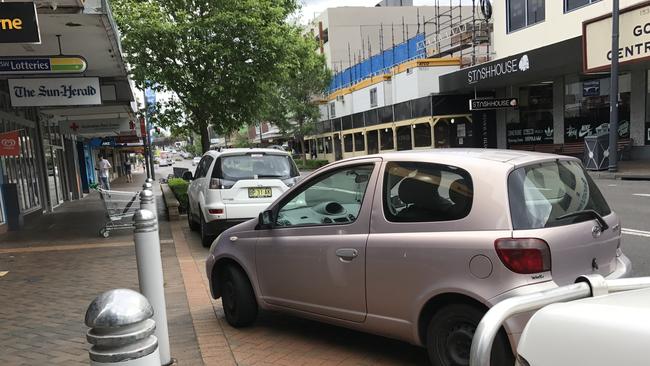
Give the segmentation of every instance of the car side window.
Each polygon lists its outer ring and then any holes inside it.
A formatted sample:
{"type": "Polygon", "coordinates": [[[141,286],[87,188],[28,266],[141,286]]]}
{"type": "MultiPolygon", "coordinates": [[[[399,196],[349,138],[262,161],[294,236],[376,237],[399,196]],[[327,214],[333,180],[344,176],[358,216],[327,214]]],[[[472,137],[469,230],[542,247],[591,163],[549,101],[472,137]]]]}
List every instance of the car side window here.
{"type": "Polygon", "coordinates": [[[206,176],[211,164],[213,160],[214,159],[210,156],[204,156],[201,160],[197,166],[196,172],[195,175],[195,179],[202,178],[206,176]]]}
{"type": "Polygon", "coordinates": [[[393,222],[428,222],[458,220],[468,216],[473,203],[473,188],[471,176],[464,170],[454,166],[417,162],[391,162],[386,165],[383,187],[383,200],[384,214],[387,220],[393,222]]]}
{"type": "Polygon", "coordinates": [[[325,173],[311,182],[308,186],[304,187],[288,201],[283,203],[279,208],[276,221],[276,226],[287,227],[301,225],[322,225],[345,224],[353,222],[357,219],[366,192],[370,177],[374,168],[374,164],[365,164],[345,168],[331,172],[325,173]]]}

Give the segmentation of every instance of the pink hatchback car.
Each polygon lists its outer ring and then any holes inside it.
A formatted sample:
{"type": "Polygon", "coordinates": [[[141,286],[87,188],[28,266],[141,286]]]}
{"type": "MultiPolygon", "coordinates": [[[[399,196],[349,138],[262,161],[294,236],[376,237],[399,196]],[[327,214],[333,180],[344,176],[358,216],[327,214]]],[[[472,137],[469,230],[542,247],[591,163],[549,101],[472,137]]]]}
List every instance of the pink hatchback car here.
{"type": "MultiPolygon", "coordinates": [[[[431,151],[392,153],[343,160],[319,169],[284,194],[257,218],[228,229],[213,242],[206,265],[213,298],[222,298],[227,322],[236,327],[252,325],[259,309],[279,310],[305,317],[402,340],[427,347],[432,365],[467,365],[473,332],[486,310],[503,299],[571,283],[580,275],[595,273],[611,278],[625,277],[631,271],[630,262],[620,249],[620,222],[577,158],[507,150],[440,149],[431,151]]],[[[513,365],[512,352],[530,314],[508,320],[492,351],[492,365],[513,365]]]]}

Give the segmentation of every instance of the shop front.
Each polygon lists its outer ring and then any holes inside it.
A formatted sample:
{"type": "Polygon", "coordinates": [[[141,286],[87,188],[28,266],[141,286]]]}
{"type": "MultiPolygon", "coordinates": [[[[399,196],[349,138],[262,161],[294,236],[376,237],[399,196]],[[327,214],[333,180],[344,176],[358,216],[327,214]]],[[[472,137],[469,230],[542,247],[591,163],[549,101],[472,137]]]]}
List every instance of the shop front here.
{"type": "MultiPolygon", "coordinates": [[[[474,99],[513,98],[518,102],[508,108],[495,109],[491,115],[483,116],[496,136],[496,147],[582,155],[584,137],[609,133],[610,82],[609,73],[586,73],[583,67],[583,47],[582,36],[571,39],[440,76],[440,91],[474,95],[474,99]]],[[[646,122],[650,120],[646,107],[646,100],[650,100],[650,75],[647,71],[649,63],[622,64],[619,76],[618,104],[619,108],[619,145],[627,147],[626,157],[637,159],[650,158],[650,152],[647,145],[650,131],[646,122]]]]}

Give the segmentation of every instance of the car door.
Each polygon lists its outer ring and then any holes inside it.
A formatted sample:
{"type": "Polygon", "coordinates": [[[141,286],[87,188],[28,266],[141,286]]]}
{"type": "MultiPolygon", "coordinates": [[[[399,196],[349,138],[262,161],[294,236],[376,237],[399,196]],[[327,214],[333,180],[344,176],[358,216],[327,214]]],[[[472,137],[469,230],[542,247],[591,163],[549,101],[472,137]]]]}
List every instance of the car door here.
{"type": "Polygon", "coordinates": [[[362,323],[366,315],[365,274],[365,256],[373,194],[381,158],[357,160],[336,166],[312,176],[271,208],[275,224],[274,228],[260,230],[256,250],[256,262],[262,298],[267,303],[320,315],[362,323]]]}

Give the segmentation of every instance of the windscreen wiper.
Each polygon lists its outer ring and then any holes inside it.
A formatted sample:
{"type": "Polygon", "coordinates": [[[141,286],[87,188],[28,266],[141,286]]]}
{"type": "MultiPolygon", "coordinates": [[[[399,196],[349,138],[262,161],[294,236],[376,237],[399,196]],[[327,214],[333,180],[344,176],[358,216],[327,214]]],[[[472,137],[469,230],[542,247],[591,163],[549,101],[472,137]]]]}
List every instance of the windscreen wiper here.
{"type": "Polygon", "coordinates": [[[257,175],[259,179],[260,178],[281,178],[285,176],[283,175],[257,175]]]}
{"type": "Polygon", "coordinates": [[[563,215],[555,218],[556,220],[560,220],[572,217],[588,216],[591,217],[599,222],[602,231],[606,231],[609,227],[603,217],[599,213],[594,210],[582,210],[563,215]]]}

